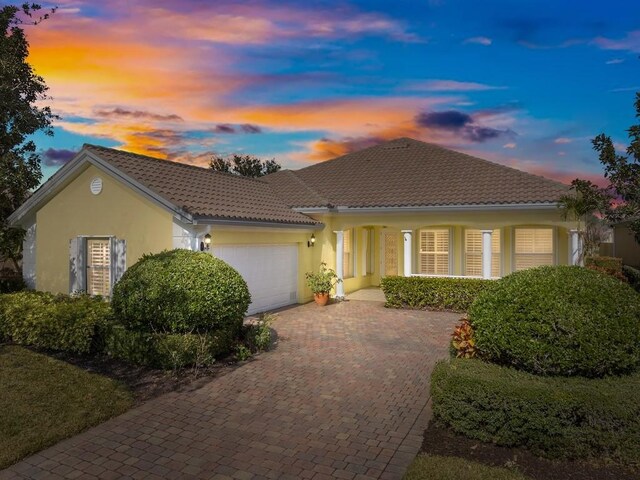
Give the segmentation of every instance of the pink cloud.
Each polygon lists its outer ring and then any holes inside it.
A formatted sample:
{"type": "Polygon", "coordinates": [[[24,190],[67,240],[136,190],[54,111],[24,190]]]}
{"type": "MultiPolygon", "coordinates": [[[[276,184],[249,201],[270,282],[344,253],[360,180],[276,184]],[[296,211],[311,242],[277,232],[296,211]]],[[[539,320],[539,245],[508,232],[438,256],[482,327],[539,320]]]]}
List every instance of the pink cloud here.
{"type": "Polygon", "coordinates": [[[507,89],[505,87],[488,85],[482,83],[451,80],[434,79],[421,82],[414,82],[405,87],[409,90],[416,91],[447,91],[451,92],[456,91],[481,91],[507,89]]]}
{"type": "Polygon", "coordinates": [[[640,53],[640,30],[636,30],[627,33],[625,37],[618,39],[614,39],[603,37],[598,37],[593,40],[592,43],[605,50],[622,50],[634,53],[640,53]]]}
{"type": "Polygon", "coordinates": [[[474,37],[468,38],[462,43],[469,44],[477,44],[485,46],[489,46],[493,43],[492,39],[484,36],[478,36],[474,37]]]}

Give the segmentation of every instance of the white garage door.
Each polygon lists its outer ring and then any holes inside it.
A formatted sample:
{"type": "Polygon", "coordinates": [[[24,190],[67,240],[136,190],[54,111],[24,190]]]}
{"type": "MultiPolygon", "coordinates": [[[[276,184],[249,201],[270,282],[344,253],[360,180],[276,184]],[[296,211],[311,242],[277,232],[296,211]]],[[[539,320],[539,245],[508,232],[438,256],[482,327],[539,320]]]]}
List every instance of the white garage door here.
{"type": "Polygon", "coordinates": [[[248,313],[252,314],[292,304],[297,302],[297,278],[298,270],[297,245],[251,245],[249,246],[216,246],[212,248],[214,256],[223,260],[236,269],[243,277],[247,283],[251,294],[252,300],[248,313]]]}

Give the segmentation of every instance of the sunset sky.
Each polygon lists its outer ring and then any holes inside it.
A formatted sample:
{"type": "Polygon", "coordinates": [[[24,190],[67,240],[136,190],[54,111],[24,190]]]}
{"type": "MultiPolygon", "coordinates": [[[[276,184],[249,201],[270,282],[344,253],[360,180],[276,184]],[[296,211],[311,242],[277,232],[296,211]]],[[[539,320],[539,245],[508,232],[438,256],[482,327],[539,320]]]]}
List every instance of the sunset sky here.
{"type": "Polygon", "coordinates": [[[31,47],[30,61],[50,86],[51,106],[63,118],[56,122],[54,138],[36,137],[43,154],[45,176],[49,176],[86,142],[115,147],[204,166],[213,154],[247,153],[278,160],[286,168],[298,168],[400,135],[432,142],[566,182],[578,176],[596,178],[602,171],[589,139],[606,131],[622,149],[627,145],[626,129],[634,122],[633,95],[640,87],[640,1],[483,1],[471,0],[314,2],[197,0],[87,1],[61,0],[54,17],[35,27],[26,27],[31,47]]]}

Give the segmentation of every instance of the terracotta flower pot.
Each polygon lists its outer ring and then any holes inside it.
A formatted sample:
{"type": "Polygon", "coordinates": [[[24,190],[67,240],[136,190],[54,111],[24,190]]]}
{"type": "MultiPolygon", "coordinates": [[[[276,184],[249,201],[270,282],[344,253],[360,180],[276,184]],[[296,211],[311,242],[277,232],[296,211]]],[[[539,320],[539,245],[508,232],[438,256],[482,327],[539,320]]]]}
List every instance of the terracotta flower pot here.
{"type": "Polygon", "coordinates": [[[328,303],[329,299],[329,293],[315,293],[314,296],[315,303],[321,306],[325,306],[328,303]]]}

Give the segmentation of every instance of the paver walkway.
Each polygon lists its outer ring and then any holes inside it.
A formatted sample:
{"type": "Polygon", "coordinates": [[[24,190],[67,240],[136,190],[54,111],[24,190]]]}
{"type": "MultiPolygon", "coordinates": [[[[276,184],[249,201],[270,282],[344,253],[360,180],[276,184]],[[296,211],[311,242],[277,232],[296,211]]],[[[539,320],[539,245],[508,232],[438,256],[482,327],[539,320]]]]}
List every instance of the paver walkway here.
{"type": "Polygon", "coordinates": [[[105,478],[233,478],[238,479],[287,478],[400,479],[419,449],[429,414],[429,377],[435,361],[446,356],[449,333],[459,315],[385,309],[380,302],[348,301],[322,308],[310,303],[281,312],[274,325],[279,337],[277,348],[192,392],[175,392],[160,397],[31,457],[0,473],[0,479],[13,478],[105,478]]]}

